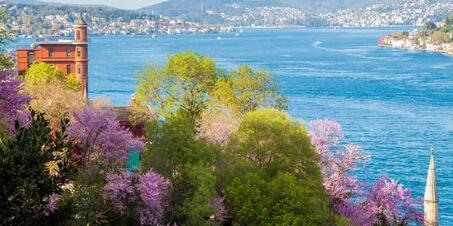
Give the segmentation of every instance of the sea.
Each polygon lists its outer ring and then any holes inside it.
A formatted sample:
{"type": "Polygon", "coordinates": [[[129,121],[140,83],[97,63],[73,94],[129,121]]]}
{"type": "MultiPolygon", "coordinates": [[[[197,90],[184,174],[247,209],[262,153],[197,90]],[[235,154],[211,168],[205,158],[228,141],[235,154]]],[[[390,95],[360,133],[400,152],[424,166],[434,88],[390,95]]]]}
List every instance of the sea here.
{"type": "Polygon", "coordinates": [[[93,98],[101,96],[109,98],[114,105],[129,105],[137,80],[134,74],[138,71],[143,70],[146,64],[165,65],[167,56],[183,51],[192,51],[213,57],[220,68],[231,69],[243,64],[249,65],[258,70],[266,70],[272,73],[280,90],[289,100],[289,113],[292,117],[305,123],[315,119],[325,118],[336,120],[341,124],[348,141],[361,146],[372,158],[353,173],[369,184],[385,174],[397,180],[412,190],[414,195],[423,198],[431,145],[435,147],[439,199],[440,225],[453,225],[453,57],[435,53],[377,47],[377,41],[382,35],[410,29],[406,27],[388,28],[334,29],[324,28],[244,29],[237,33],[140,36],[92,36],[89,45],[89,97],[93,98]]]}

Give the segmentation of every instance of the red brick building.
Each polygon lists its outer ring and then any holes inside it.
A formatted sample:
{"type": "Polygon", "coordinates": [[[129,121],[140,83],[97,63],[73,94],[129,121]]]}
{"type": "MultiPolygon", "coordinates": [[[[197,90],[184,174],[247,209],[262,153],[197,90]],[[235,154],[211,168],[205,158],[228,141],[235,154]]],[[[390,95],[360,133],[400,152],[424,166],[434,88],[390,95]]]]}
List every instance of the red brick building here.
{"type": "Polygon", "coordinates": [[[88,41],[87,24],[84,19],[82,13],[79,13],[78,17],[73,26],[75,35],[74,40],[45,41],[34,44],[31,48],[21,49],[17,49],[16,53],[17,59],[17,67],[19,75],[20,74],[24,75],[32,63],[39,62],[44,62],[49,64],[56,65],[59,69],[63,71],[65,75],[73,73],[81,85],[81,91],[84,97],[88,99],[88,41]]]}

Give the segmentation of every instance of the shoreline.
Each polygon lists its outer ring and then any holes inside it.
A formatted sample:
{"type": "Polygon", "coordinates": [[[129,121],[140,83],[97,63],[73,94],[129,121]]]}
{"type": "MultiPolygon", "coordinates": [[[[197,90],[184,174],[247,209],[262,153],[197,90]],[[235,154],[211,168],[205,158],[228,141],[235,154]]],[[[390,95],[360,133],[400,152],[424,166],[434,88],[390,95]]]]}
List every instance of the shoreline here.
{"type": "Polygon", "coordinates": [[[390,45],[384,44],[379,44],[379,42],[377,46],[379,47],[391,49],[397,49],[410,51],[417,52],[432,53],[436,53],[444,55],[444,56],[453,57],[453,51],[452,53],[443,51],[428,50],[423,48],[416,48],[398,47],[394,47],[390,45]]]}

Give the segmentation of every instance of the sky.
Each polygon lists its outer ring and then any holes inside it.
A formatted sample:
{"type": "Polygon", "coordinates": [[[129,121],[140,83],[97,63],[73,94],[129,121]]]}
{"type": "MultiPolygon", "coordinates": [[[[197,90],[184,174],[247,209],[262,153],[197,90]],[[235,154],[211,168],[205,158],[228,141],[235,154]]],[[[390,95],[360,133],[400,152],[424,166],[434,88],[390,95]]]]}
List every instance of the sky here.
{"type": "Polygon", "coordinates": [[[123,9],[136,9],[155,4],[163,1],[165,0],[43,0],[41,1],[50,2],[55,2],[73,4],[99,4],[111,6],[123,9]]]}

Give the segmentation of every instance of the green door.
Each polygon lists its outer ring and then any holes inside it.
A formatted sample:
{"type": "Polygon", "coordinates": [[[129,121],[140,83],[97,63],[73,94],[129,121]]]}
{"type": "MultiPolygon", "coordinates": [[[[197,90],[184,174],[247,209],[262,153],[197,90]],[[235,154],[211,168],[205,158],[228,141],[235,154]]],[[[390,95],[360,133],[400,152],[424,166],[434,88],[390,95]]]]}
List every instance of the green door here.
{"type": "Polygon", "coordinates": [[[135,150],[134,151],[130,151],[128,155],[128,163],[127,161],[128,166],[128,170],[132,172],[133,171],[139,171],[140,167],[140,152],[135,150]]]}

